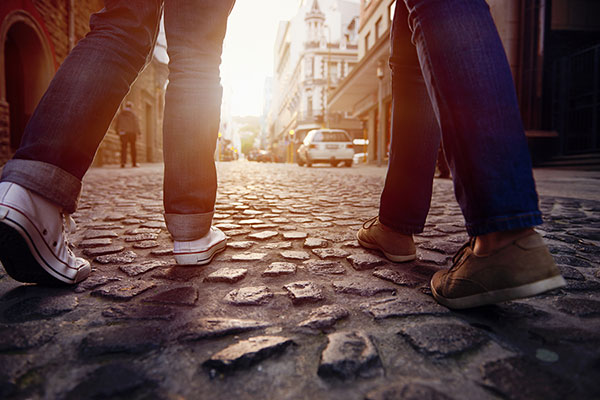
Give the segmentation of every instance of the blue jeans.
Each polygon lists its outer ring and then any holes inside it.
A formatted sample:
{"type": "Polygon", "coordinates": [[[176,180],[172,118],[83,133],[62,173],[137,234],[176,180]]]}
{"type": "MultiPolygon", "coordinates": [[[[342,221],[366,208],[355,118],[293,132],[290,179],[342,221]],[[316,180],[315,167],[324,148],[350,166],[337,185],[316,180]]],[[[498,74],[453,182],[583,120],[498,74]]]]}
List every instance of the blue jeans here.
{"type": "Polygon", "coordinates": [[[219,75],[220,58],[227,20],[235,0],[105,0],[105,7],[90,18],[90,33],[76,45],[60,67],[27,125],[22,142],[14,157],[4,167],[2,180],[14,182],[40,194],[70,213],[76,210],[82,180],[121,102],[140,72],[151,58],[158,31],[161,14],[164,10],[169,59],[169,84],[166,93],[163,138],[165,168],[164,187],[165,220],[174,240],[195,240],[208,232],[212,220],[217,183],[213,157],[219,125],[222,90],[219,75]]]}
{"type": "Polygon", "coordinates": [[[455,194],[465,219],[468,233],[473,236],[494,232],[530,227],[542,223],[528,149],[517,101],[513,80],[503,47],[485,0],[405,0],[406,8],[397,5],[392,27],[390,64],[392,71],[392,137],[388,173],[381,199],[379,219],[382,223],[400,232],[410,234],[422,232],[430,205],[437,152],[441,140],[454,180],[455,194]],[[405,26],[408,18],[410,30],[405,26]],[[410,44],[411,37],[416,50],[410,44]]]}

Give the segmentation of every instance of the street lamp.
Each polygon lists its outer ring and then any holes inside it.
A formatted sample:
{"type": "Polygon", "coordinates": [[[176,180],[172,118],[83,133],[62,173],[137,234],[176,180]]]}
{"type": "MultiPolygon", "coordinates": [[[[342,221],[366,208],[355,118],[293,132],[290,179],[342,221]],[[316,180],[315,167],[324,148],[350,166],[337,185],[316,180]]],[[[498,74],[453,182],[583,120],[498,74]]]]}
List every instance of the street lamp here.
{"type": "Polygon", "coordinates": [[[383,108],[383,77],[384,79],[383,61],[379,59],[377,66],[376,72],[379,83],[378,86],[378,116],[379,124],[378,122],[377,143],[377,166],[380,167],[382,166],[383,162],[384,140],[385,132],[384,120],[385,116],[383,108]]]}

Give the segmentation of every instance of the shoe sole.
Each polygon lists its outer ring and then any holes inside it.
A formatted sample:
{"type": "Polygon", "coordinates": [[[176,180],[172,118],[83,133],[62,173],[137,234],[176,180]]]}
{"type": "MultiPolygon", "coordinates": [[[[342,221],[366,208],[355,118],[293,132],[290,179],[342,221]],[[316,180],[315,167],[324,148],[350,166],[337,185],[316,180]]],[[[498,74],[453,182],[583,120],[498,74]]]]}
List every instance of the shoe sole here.
{"type": "Polygon", "coordinates": [[[433,285],[431,285],[432,293],[435,299],[441,304],[452,309],[463,309],[476,307],[498,303],[532,296],[551,290],[562,287],[566,285],[564,278],[560,275],[556,276],[531,283],[512,288],[507,288],[459,298],[447,298],[437,293],[433,285]]]}
{"type": "Polygon", "coordinates": [[[78,269],[70,267],[58,259],[47,249],[40,249],[33,243],[43,240],[37,230],[29,221],[25,215],[11,207],[0,205],[0,215],[4,213],[4,217],[0,220],[0,260],[9,276],[20,282],[29,283],[35,283],[47,285],[57,285],[72,284],[82,281],[89,275],[91,268],[89,264],[78,269]],[[75,277],[72,278],[64,273],[66,269],[71,269],[75,271],[75,277]]]}
{"type": "Polygon", "coordinates": [[[227,242],[227,238],[216,244],[212,247],[206,250],[200,252],[188,253],[174,254],[177,265],[204,265],[210,263],[215,256],[219,253],[225,250],[227,242]]]}
{"type": "Polygon", "coordinates": [[[360,245],[366,248],[381,251],[388,260],[401,263],[404,262],[412,261],[416,259],[416,253],[409,255],[395,255],[388,253],[376,244],[369,243],[364,241],[360,239],[357,232],[356,236],[358,241],[360,245]]]}

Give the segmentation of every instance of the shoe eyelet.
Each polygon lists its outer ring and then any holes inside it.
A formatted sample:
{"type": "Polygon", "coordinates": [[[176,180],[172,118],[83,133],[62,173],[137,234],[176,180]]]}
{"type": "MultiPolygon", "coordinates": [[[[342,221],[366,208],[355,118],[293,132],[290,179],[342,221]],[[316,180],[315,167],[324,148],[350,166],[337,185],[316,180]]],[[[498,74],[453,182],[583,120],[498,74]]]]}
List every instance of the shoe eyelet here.
{"type": "Polygon", "coordinates": [[[46,229],[44,229],[42,233],[44,234],[42,235],[47,235],[47,233],[48,233],[46,229]]]}
{"type": "Polygon", "coordinates": [[[53,246],[56,247],[57,246],[57,242],[53,242],[53,246]]]}

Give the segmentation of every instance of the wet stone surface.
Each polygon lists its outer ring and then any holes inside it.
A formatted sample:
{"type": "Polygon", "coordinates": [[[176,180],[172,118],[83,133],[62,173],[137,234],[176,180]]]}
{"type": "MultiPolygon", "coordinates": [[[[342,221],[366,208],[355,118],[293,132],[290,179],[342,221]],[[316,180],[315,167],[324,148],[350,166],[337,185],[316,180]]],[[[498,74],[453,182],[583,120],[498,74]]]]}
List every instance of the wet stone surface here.
{"type": "Polygon", "coordinates": [[[132,399],[208,398],[213,399],[420,399],[599,399],[600,317],[600,194],[596,189],[600,174],[588,179],[582,171],[555,180],[556,171],[540,170],[546,180],[538,181],[544,224],[539,227],[569,285],[536,297],[468,310],[452,311],[436,303],[428,284],[433,272],[449,266],[452,255],[468,239],[450,180],[434,180],[430,213],[423,233],[416,236],[418,260],[406,263],[391,263],[378,251],[361,248],[356,239],[357,228],[377,214],[386,170],[363,164],[344,169],[318,165],[309,169],[289,164],[240,162],[217,163],[219,184],[213,221],[229,236],[228,247],[207,265],[177,266],[172,253],[173,241],[165,226],[162,202],[162,165],[144,165],[139,168],[92,168],[85,176],[78,211],[73,215],[79,229],[69,237],[76,254],[90,260],[93,271],[88,279],[69,288],[19,284],[0,270],[0,398],[8,400],[79,399],[95,398],[132,399]],[[558,195],[543,188],[569,187],[558,195]],[[572,198],[584,188],[583,198],[572,198]],[[254,340],[265,336],[279,339],[254,340]]]}

